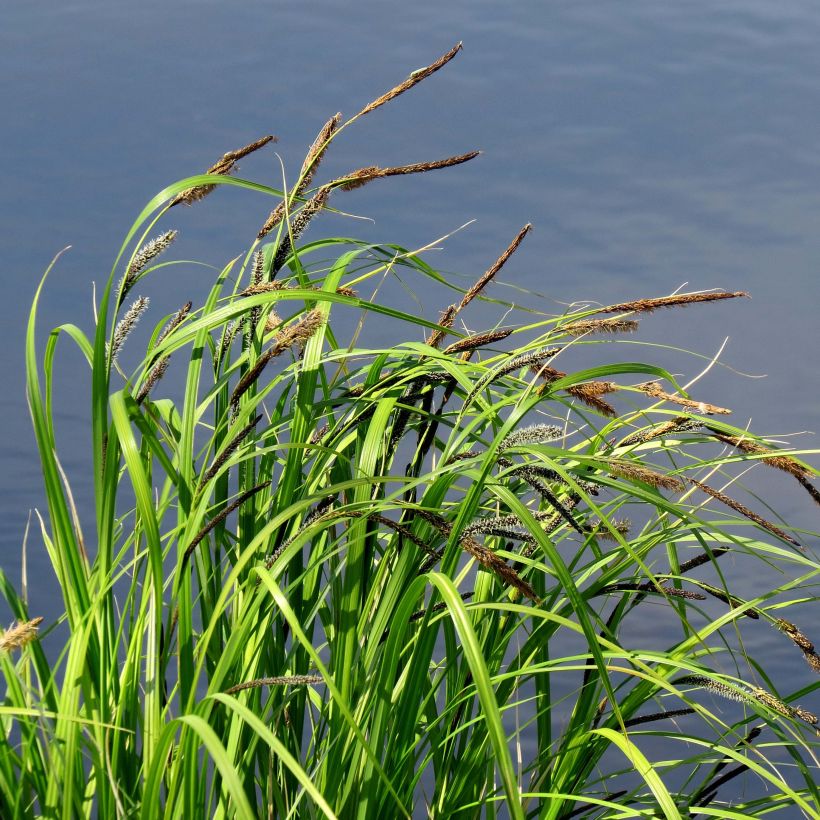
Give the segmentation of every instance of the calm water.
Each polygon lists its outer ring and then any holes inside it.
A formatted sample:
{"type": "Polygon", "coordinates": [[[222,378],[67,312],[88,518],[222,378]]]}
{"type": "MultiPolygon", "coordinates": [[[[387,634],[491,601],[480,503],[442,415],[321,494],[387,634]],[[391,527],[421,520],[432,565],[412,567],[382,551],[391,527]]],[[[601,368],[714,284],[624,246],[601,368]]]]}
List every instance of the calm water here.
{"type": "MultiPolygon", "coordinates": [[[[754,299],[659,316],[645,322],[642,337],[693,348],[710,357],[728,335],[723,361],[734,369],[715,369],[696,391],[704,399],[736,409],[735,422],[771,436],[820,429],[818,325],[820,250],[820,5],[810,0],[693,2],[516,2],[314,3],[194,2],[125,4],[36,2],[5,4],[0,12],[0,141],[5,162],[0,207],[0,314],[6,342],[0,347],[3,422],[0,544],[2,565],[16,580],[27,511],[42,504],[38,466],[23,390],[23,327],[36,282],[56,251],[71,243],[47,289],[40,320],[44,329],[66,320],[91,324],[91,280],[102,281],[126,230],[145,202],[167,183],[209,166],[221,153],[265,133],[276,133],[288,173],[298,170],[303,151],[327,116],[338,110],[348,113],[463,39],[466,49],[446,70],[348,132],[326,162],[327,175],[370,164],[399,164],[482,148],[482,158],[456,170],[370,186],[344,202],[349,211],[379,218],[374,224],[326,220],[324,230],[419,246],[475,218],[432,262],[473,279],[528,220],[536,227],[505,272],[504,281],[545,294],[547,311],[577,299],[618,300],[671,293],[677,287],[747,289],[754,299]]],[[[173,219],[181,233],[175,255],[223,262],[244,249],[269,204],[228,191],[173,219]]],[[[61,456],[81,508],[91,509],[87,474],[83,363],[66,345],[58,379],[61,456]]],[[[780,475],[766,475],[757,484],[789,520],[816,528],[816,509],[780,475]]],[[[50,613],[49,568],[38,536],[28,548],[34,612],[50,613]]],[[[188,271],[153,284],[166,307],[202,289],[207,274],[188,271]]],[[[243,163],[243,175],[277,184],[282,172],[272,151],[243,163]]],[[[786,641],[770,641],[793,670],[795,657],[786,641]]],[[[792,440],[809,448],[818,440],[804,435],[792,440]]],[[[442,305],[424,304],[431,316],[442,305]]]]}

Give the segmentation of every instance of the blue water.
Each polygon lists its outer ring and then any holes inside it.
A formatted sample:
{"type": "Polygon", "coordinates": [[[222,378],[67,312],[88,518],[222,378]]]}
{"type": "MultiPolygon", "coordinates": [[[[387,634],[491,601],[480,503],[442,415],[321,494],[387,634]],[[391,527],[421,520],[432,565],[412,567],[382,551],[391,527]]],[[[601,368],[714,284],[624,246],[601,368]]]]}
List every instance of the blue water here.
{"type": "MultiPolygon", "coordinates": [[[[722,362],[697,386],[697,396],[735,409],[734,422],[775,437],[820,428],[817,310],[820,294],[820,4],[806,0],[711,2],[536,2],[292,3],[232,2],[63,3],[33,1],[0,9],[0,144],[4,161],[0,205],[0,317],[6,342],[0,348],[3,477],[0,495],[0,561],[15,581],[19,577],[21,546],[29,509],[42,505],[37,458],[24,399],[23,338],[26,313],[41,273],[58,249],[70,244],[46,290],[39,322],[44,330],[66,320],[91,325],[91,286],[104,280],[122,238],[144,203],[169,182],[204,169],[225,151],[275,132],[286,172],[293,175],[320,125],[338,109],[348,114],[463,39],[465,50],[439,74],[346,132],[322,167],[327,176],[364,165],[415,162],[481,148],[481,158],[454,170],[371,185],[345,200],[344,207],[376,223],[324,218],[323,230],[419,246],[474,219],[429,261],[471,282],[528,221],[535,227],[500,279],[546,296],[540,308],[557,312],[574,300],[614,301],[667,294],[680,287],[746,289],[754,298],[659,315],[645,321],[641,336],[713,355],[729,336],[722,362]]],[[[174,255],[223,263],[245,248],[271,205],[252,196],[222,191],[193,210],[175,209],[171,223],[182,231],[174,255]]],[[[85,418],[86,377],[80,357],[65,345],[57,381],[61,458],[82,511],[91,510],[85,418]]],[[[816,507],[786,478],[770,471],[755,484],[788,520],[816,529],[816,507]]],[[[165,311],[200,291],[209,274],[179,268],[152,285],[165,311]]],[[[36,530],[29,538],[28,561],[33,611],[54,615],[46,589],[50,570],[36,530]]],[[[242,163],[243,175],[278,185],[282,172],[275,154],[269,150],[242,163]]],[[[787,641],[771,642],[792,670],[796,659],[787,641]]],[[[803,447],[817,447],[816,435],[781,439],[803,447]]],[[[511,299],[516,293],[499,283],[494,295],[511,299]]],[[[437,301],[423,305],[432,317],[442,305],[437,301]]],[[[687,360],[685,378],[695,376],[697,364],[687,360]]]]}

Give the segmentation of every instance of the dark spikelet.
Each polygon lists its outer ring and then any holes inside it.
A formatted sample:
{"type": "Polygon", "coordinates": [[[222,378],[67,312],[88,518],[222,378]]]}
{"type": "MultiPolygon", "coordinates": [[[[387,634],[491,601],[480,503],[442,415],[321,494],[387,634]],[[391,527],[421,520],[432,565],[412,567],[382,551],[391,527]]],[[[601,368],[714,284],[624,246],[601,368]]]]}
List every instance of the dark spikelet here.
{"type": "Polygon", "coordinates": [[[679,565],[679,573],[683,574],[710,562],[720,556],[730,551],[729,547],[713,547],[710,552],[704,552],[693,558],[679,565]]]}
{"type": "Polygon", "coordinates": [[[330,187],[322,187],[313,197],[307,201],[303,207],[291,220],[288,233],[282,236],[274,257],[271,268],[272,274],[275,275],[282,267],[293,249],[293,244],[305,230],[311,221],[324,207],[328,199],[330,191],[330,187]]]}
{"type": "Polygon", "coordinates": [[[319,684],[323,682],[323,678],[318,675],[292,675],[290,676],[279,676],[262,678],[238,684],[231,687],[224,692],[227,694],[234,694],[244,690],[266,686],[285,685],[297,686],[304,685],[319,684]]]}
{"type": "Polygon", "coordinates": [[[148,373],[143,384],[135,397],[136,404],[142,404],[156,385],[164,375],[170,363],[170,356],[165,356],[158,360],[152,367],[148,373]]]}
{"type": "Polygon", "coordinates": [[[546,502],[577,532],[582,536],[586,538],[586,533],[571,514],[570,509],[566,507],[560,502],[551,489],[541,478],[538,474],[533,471],[527,466],[522,466],[511,471],[512,474],[519,476],[527,482],[542,498],[546,502]]]}
{"type": "Polygon", "coordinates": [[[531,601],[538,603],[540,600],[531,586],[513,569],[504,561],[489,549],[481,545],[472,538],[462,536],[459,540],[459,546],[479,563],[499,577],[503,584],[512,587],[520,592],[531,601]]]}
{"type": "Polygon", "coordinates": [[[815,502],[820,506],[820,492],[809,480],[799,476],[796,476],[797,480],[806,490],[815,502]]]}
{"type": "Polygon", "coordinates": [[[513,329],[504,329],[506,330],[491,331],[466,337],[450,345],[443,350],[443,353],[449,355],[459,353],[488,345],[505,339],[512,334],[513,329]]]}
{"type": "Polygon", "coordinates": [[[402,166],[389,167],[383,168],[376,166],[370,166],[356,170],[332,181],[328,186],[344,191],[351,191],[363,186],[372,180],[394,176],[421,173],[450,167],[464,163],[477,157],[481,153],[478,151],[472,151],[467,153],[433,161],[415,163],[402,166]]]}
{"type": "Polygon", "coordinates": [[[802,548],[801,544],[777,526],[730,497],[719,491],[703,483],[689,477],[689,482],[703,491],[703,492],[719,501],[783,540],[798,548],[802,548]]]}
{"type": "Polygon", "coordinates": [[[297,190],[297,195],[309,187],[315,173],[324,156],[330,140],[341,120],[341,113],[337,113],[325,123],[308,151],[299,174],[301,181],[297,190]]]}
{"type": "Polygon", "coordinates": [[[458,307],[459,311],[467,306],[475,297],[479,295],[501,269],[510,257],[517,249],[525,237],[532,230],[532,225],[527,223],[519,232],[507,248],[496,261],[479,279],[466,293],[458,307]]]}
{"type": "Polygon", "coordinates": [[[138,297],[127,310],[123,317],[118,323],[115,328],[112,342],[109,348],[109,356],[112,363],[116,360],[118,354],[128,336],[136,326],[143,313],[147,310],[149,303],[148,297],[138,297]]]}
{"type": "Polygon", "coordinates": [[[255,363],[243,376],[238,383],[231,396],[230,404],[236,410],[241,397],[259,377],[269,362],[283,351],[275,344],[264,353],[261,354],[255,363]]]}
{"type": "Polygon", "coordinates": [[[555,356],[562,349],[558,347],[551,347],[526,353],[512,357],[493,371],[482,377],[476,384],[464,402],[465,406],[469,405],[477,394],[493,381],[517,370],[538,365],[555,356]]]}
{"type": "Polygon", "coordinates": [[[641,299],[612,305],[599,309],[597,313],[608,313],[637,312],[648,313],[660,308],[681,306],[695,303],[716,301],[730,298],[749,297],[748,293],[740,291],[734,292],[718,291],[720,292],[685,294],[680,294],[671,296],[647,299],[641,299]]]}
{"type": "Polygon", "coordinates": [[[287,211],[287,206],[284,198],[271,212],[265,222],[260,229],[257,236],[258,239],[262,239],[266,236],[276,227],[281,223],[285,216],[287,211]]]}
{"type": "Polygon", "coordinates": [[[183,562],[187,560],[198,545],[211,531],[223,521],[233,512],[240,507],[249,499],[262,490],[270,486],[270,482],[264,482],[242,493],[229,505],[207,523],[193,538],[186,549],[183,556],[183,562]]]}
{"type": "Polygon", "coordinates": [[[154,346],[160,345],[176,328],[180,326],[189,313],[192,307],[192,302],[189,301],[180,308],[159,334],[154,346]]]}
{"type": "Polygon", "coordinates": [[[278,333],[274,340],[274,345],[278,352],[274,355],[279,355],[297,344],[304,344],[316,333],[323,324],[324,318],[322,310],[318,308],[314,308],[302,317],[299,322],[288,326],[278,333]]]}
{"type": "Polygon", "coordinates": [[[309,441],[311,444],[316,445],[322,440],[329,430],[329,425],[326,423],[319,427],[314,430],[311,434],[309,441]]]}
{"type": "MultiPolygon", "coordinates": [[[[237,150],[228,152],[206,171],[205,174],[222,175],[227,175],[233,172],[237,161],[261,148],[271,142],[276,142],[276,137],[272,135],[267,135],[237,150]]],[[[182,191],[171,201],[169,208],[181,203],[189,205],[206,197],[216,187],[213,185],[204,185],[182,191]]]]}
{"type": "Polygon", "coordinates": [[[438,323],[441,328],[431,332],[426,341],[426,344],[437,349],[446,334],[446,329],[451,328],[454,320],[457,313],[457,309],[456,305],[450,305],[441,313],[438,323]]]}
{"type": "Polygon", "coordinates": [[[239,326],[238,322],[235,320],[228,323],[224,329],[217,359],[217,364],[222,362],[227,354],[229,349],[238,330],[239,326]]]}
{"type": "Polygon", "coordinates": [[[685,486],[681,480],[675,477],[657,472],[637,463],[629,461],[612,459],[604,462],[607,469],[611,474],[630,480],[639,481],[654,487],[667,489],[676,492],[682,492],[685,486]]]}
{"type": "Polygon", "coordinates": [[[601,589],[599,594],[610,594],[625,591],[635,591],[643,594],[648,593],[657,593],[665,596],[679,598],[689,600],[707,600],[706,596],[695,592],[665,585],[651,585],[647,588],[644,584],[624,582],[609,585],[601,589]]]}
{"type": "Polygon", "coordinates": [[[752,440],[722,433],[709,428],[713,437],[745,453],[755,455],[762,455],[761,462],[798,478],[809,479],[813,473],[790,456],[778,455],[777,451],[763,446],[752,440]]]}
{"type": "Polygon", "coordinates": [[[259,414],[237,432],[225,446],[222,452],[216,457],[211,466],[202,477],[199,483],[198,492],[213,479],[235,451],[236,451],[248,435],[263,418],[262,414],[259,414]]]}
{"type": "Polygon", "coordinates": [[[699,420],[693,419],[686,416],[679,416],[671,420],[660,425],[633,433],[627,436],[618,443],[618,447],[631,446],[648,442],[672,433],[692,431],[700,428],[702,424],[699,420]]]}
{"type": "Polygon", "coordinates": [[[298,343],[304,343],[310,339],[323,324],[323,312],[317,308],[304,315],[300,321],[283,329],[277,334],[271,347],[258,358],[256,362],[239,381],[231,397],[230,403],[235,409],[241,397],[256,380],[270,361],[298,343]]]}
{"type": "Polygon", "coordinates": [[[820,674],[820,657],[817,653],[814,645],[805,634],[804,635],[796,625],[784,619],[779,619],[774,622],[778,629],[785,633],[795,645],[800,649],[811,669],[816,673],[820,674]]]}
{"type": "MultiPolygon", "coordinates": [[[[699,587],[715,598],[724,602],[734,609],[746,606],[747,602],[732,595],[724,591],[703,582],[698,582],[699,587]]],[[[758,610],[752,606],[744,610],[743,615],[754,620],[758,620],[760,616],[758,610]]]]}
{"type": "Polygon", "coordinates": [[[177,230],[169,230],[148,242],[137,251],[129,265],[120,284],[120,301],[122,301],[140,274],[148,264],[170,246],[178,234],[177,230]]]}
{"type": "Polygon", "coordinates": [[[429,65],[410,74],[408,78],[365,106],[356,116],[362,116],[378,108],[407,91],[433,74],[453,59],[462,48],[462,43],[458,42],[451,50],[429,65]]]}
{"type": "Polygon", "coordinates": [[[36,617],[28,621],[19,621],[11,626],[0,637],[0,652],[10,652],[14,650],[21,649],[32,642],[37,638],[38,628],[43,621],[43,617],[36,617]]]}
{"type": "Polygon", "coordinates": [[[695,401],[684,397],[668,393],[663,390],[658,382],[649,382],[638,385],[638,389],[650,396],[656,398],[676,404],[702,414],[712,415],[713,414],[731,414],[732,410],[720,407],[708,403],[695,401]]]}
{"type": "Polygon", "coordinates": [[[580,321],[564,325],[560,325],[555,328],[556,333],[574,336],[579,336],[597,333],[606,333],[611,334],[635,332],[639,326],[639,322],[632,320],[604,319],[593,319],[580,321]]]}
{"type": "MultiPolygon", "coordinates": [[[[593,381],[575,385],[571,385],[565,388],[567,393],[608,417],[616,417],[616,411],[609,403],[600,398],[600,396],[617,391],[620,387],[613,382],[593,381]]],[[[543,379],[544,383],[537,391],[540,396],[546,393],[554,382],[567,376],[567,373],[548,366],[532,367],[533,372],[543,379]]]]}
{"type": "Polygon", "coordinates": [[[696,711],[691,708],[682,708],[680,709],[662,711],[633,718],[625,722],[624,726],[628,728],[647,723],[692,714],[696,711]]]}
{"type": "MultiPolygon", "coordinates": [[[[481,517],[471,522],[464,528],[463,533],[466,536],[471,536],[475,534],[485,534],[490,533],[492,529],[502,528],[514,530],[524,528],[524,525],[516,515],[508,514],[509,515],[481,517]]],[[[550,520],[554,512],[550,511],[531,511],[531,515],[538,521],[550,520]]]]}
{"type": "Polygon", "coordinates": [[[366,516],[368,520],[374,521],[380,523],[398,534],[403,538],[412,543],[428,556],[438,557],[438,554],[426,543],[419,538],[407,527],[378,514],[371,514],[366,516]]]}
{"type": "MultiPolygon", "coordinates": [[[[260,287],[264,283],[265,273],[265,255],[262,249],[258,249],[254,254],[250,282],[251,289],[260,287]]],[[[252,308],[246,320],[246,324],[245,333],[243,341],[243,348],[248,351],[251,346],[254,334],[261,317],[261,307],[257,307],[252,308]]]]}
{"type": "Polygon", "coordinates": [[[618,390],[618,386],[611,382],[590,382],[585,384],[571,386],[567,388],[567,393],[603,415],[612,418],[616,417],[617,413],[614,407],[604,400],[600,398],[600,395],[618,390]]]}
{"type": "MultiPolygon", "coordinates": [[[[156,385],[164,375],[170,362],[170,354],[161,358],[152,366],[135,398],[136,404],[142,404],[156,385]]],[[[155,345],[156,347],[181,324],[190,312],[192,304],[189,300],[166,325],[158,336],[155,345]]]]}

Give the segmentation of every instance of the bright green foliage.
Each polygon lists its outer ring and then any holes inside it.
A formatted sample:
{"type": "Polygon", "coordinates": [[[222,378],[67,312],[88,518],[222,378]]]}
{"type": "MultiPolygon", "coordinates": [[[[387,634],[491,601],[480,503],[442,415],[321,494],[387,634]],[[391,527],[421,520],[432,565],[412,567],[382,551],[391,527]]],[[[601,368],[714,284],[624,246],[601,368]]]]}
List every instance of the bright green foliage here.
{"type": "MultiPolygon", "coordinates": [[[[395,271],[415,287],[445,280],[417,255],[395,245],[367,245],[340,238],[299,245],[300,214],[317,190],[308,188],[309,165],[288,194],[232,177],[208,174],[174,184],[151,201],[128,234],[98,308],[99,322],[90,338],[74,325],[54,329],[41,359],[35,348],[36,299],[27,337],[28,394],[49,504],[41,533],[63,592],[68,641],[53,665],[37,642],[0,652],[5,689],[0,757],[0,817],[476,817],[758,816],[785,807],[818,817],[813,715],[805,710],[815,689],[774,691],[785,678],[754,651],[755,639],[774,622],[798,664],[820,665],[809,639],[787,619],[791,604],[813,602],[818,563],[801,545],[805,536],[736,505],[730,477],[754,460],[814,493],[813,472],[790,451],[772,463],[769,445],[703,412],[663,368],[637,362],[606,364],[607,352],[638,315],[667,302],[637,301],[608,312],[591,308],[556,317],[526,311],[527,325],[475,341],[474,351],[446,348],[466,335],[444,314],[445,339],[433,336],[438,324],[364,298],[353,291],[395,271]],[[206,300],[179,314],[164,337],[160,320],[140,366],[124,380],[111,360],[117,323],[127,311],[121,277],[178,194],[205,185],[228,184],[288,201],[286,219],[218,275],[206,300]],[[92,372],[91,418],[97,532],[81,534],[56,453],[51,388],[58,343],[66,334],[82,351],[92,372]],[[358,347],[357,316],[389,324],[396,343],[384,349],[358,347]],[[732,587],[732,561],[759,562],[761,585],[748,600],[732,587]],[[185,382],[150,381],[166,355],[185,382]],[[665,630],[635,630],[647,617],[663,619],[665,630]],[[708,495],[692,478],[725,494],[708,495]]],[[[20,620],[30,617],[5,577],[1,589],[20,620]]],[[[352,175],[324,188],[340,198],[352,175]]],[[[128,291],[153,270],[150,264],[125,284],[128,291]]],[[[673,298],[671,305],[722,297],[673,298]]],[[[324,136],[333,141],[349,122],[324,136]]]]}

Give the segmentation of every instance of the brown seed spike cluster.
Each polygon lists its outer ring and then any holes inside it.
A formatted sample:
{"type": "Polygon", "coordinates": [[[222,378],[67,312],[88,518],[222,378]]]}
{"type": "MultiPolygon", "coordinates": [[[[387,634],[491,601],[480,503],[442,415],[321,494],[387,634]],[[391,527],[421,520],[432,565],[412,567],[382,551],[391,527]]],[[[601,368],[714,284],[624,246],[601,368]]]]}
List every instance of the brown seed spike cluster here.
{"type": "Polygon", "coordinates": [[[504,329],[506,330],[491,331],[466,337],[450,345],[443,350],[443,353],[449,355],[472,350],[476,348],[481,347],[506,339],[514,331],[511,329],[504,329]]]}
{"type": "Polygon", "coordinates": [[[631,480],[640,481],[654,487],[667,489],[680,493],[684,488],[683,482],[678,478],[660,473],[631,461],[619,460],[607,460],[605,463],[610,473],[631,480]]]}
{"type": "Polygon", "coordinates": [[[654,398],[670,402],[702,414],[710,415],[717,414],[731,414],[731,410],[703,402],[696,401],[680,396],[664,392],[658,382],[648,382],[637,386],[639,390],[654,398]]]}
{"type": "MultiPolygon", "coordinates": [[[[267,135],[239,149],[225,153],[220,159],[204,173],[214,175],[229,175],[234,171],[237,161],[254,152],[271,142],[276,142],[276,137],[272,135],[267,135]]],[[[169,208],[181,203],[189,205],[206,197],[216,187],[213,185],[203,185],[180,192],[171,202],[169,208]]]]}
{"type": "Polygon", "coordinates": [[[561,325],[556,328],[556,332],[573,336],[580,336],[595,333],[607,333],[611,334],[622,333],[630,333],[636,331],[639,326],[639,322],[632,320],[602,319],[593,319],[595,320],[580,321],[564,325],[561,325]]]}
{"type": "Polygon", "coordinates": [[[527,223],[519,232],[507,248],[496,261],[467,292],[463,298],[457,309],[459,311],[468,305],[492,280],[520,245],[523,240],[532,229],[532,225],[527,223]]]}
{"type": "Polygon", "coordinates": [[[8,628],[0,637],[0,651],[5,652],[10,652],[14,650],[23,648],[37,638],[38,628],[44,619],[41,617],[37,617],[28,621],[17,622],[8,628]]]}
{"type": "Polygon", "coordinates": [[[627,436],[618,443],[618,447],[631,446],[646,443],[671,433],[691,431],[697,429],[701,426],[701,422],[685,416],[680,416],[655,427],[635,432],[627,436]]]}
{"type": "Polygon", "coordinates": [[[257,238],[262,239],[266,236],[276,227],[282,222],[286,213],[286,203],[283,198],[271,212],[263,225],[258,232],[257,238]]]}
{"type": "Polygon", "coordinates": [[[744,505],[721,492],[703,483],[689,477],[689,482],[696,486],[704,492],[742,515],[783,540],[799,548],[802,548],[801,544],[777,526],[751,510],[744,505]]]}
{"type": "Polygon", "coordinates": [[[715,430],[711,430],[713,437],[746,453],[754,455],[763,455],[762,462],[790,474],[795,477],[810,478],[812,473],[794,459],[788,456],[780,455],[775,451],[746,438],[724,434],[715,430]]]}
{"type": "Polygon", "coordinates": [[[309,312],[298,322],[280,331],[275,338],[272,346],[258,358],[255,364],[240,380],[233,392],[230,402],[235,409],[241,397],[257,379],[270,361],[298,343],[302,344],[308,341],[323,324],[324,318],[322,311],[317,308],[309,312]]]}
{"type": "Polygon", "coordinates": [[[282,236],[271,266],[272,275],[276,274],[284,264],[293,249],[293,244],[305,230],[311,221],[324,207],[330,194],[329,186],[324,186],[315,194],[291,220],[288,233],[282,236]]]}
{"type": "Polygon", "coordinates": [[[740,291],[734,292],[719,291],[720,292],[688,294],[680,294],[671,296],[636,300],[607,306],[597,311],[601,313],[611,313],[632,312],[649,313],[660,308],[682,306],[695,303],[716,301],[726,299],[742,297],[749,297],[748,293],[740,291]]]}
{"type": "Polygon", "coordinates": [[[308,151],[299,174],[301,181],[297,189],[298,193],[308,188],[328,146],[330,140],[341,120],[341,113],[337,113],[325,123],[308,151]]]}
{"type": "Polygon", "coordinates": [[[785,633],[796,646],[800,649],[811,669],[820,675],[820,657],[817,653],[814,644],[800,630],[796,625],[784,619],[778,619],[775,623],[778,629],[785,633]]]}
{"type": "Polygon", "coordinates": [[[362,116],[378,108],[407,91],[433,74],[453,59],[462,48],[463,43],[459,42],[449,51],[431,64],[421,69],[412,72],[407,79],[384,94],[374,100],[362,109],[356,116],[362,116]]]}
{"type": "MultiPolygon", "coordinates": [[[[617,415],[615,409],[607,402],[599,397],[616,391],[620,388],[613,382],[594,381],[565,387],[566,392],[607,417],[613,417],[617,415]]],[[[537,390],[538,394],[542,395],[548,391],[552,383],[567,376],[567,373],[547,366],[537,368],[533,366],[532,370],[544,380],[544,384],[537,390]]]]}
{"type": "MultiPolygon", "coordinates": [[[[158,360],[147,374],[142,386],[135,397],[136,404],[142,404],[156,385],[164,375],[170,362],[170,355],[166,355],[158,360]]],[[[166,325],[160,333],[156,341],[157,346],[174,330],[182,323],[189,313],[193,304],[189,300],[166,325]]]]}
{"type": "Polygon", "coordinates": [[[426,172],[454,166],[471,160],[479,155],[480,151],[474,151],[459,155],[453,156],[440,160],[416,163],[400,166],[382,168],[375,166],[365,167],[352,172],[329,183],[331,187],[346,191],[350,191],[360,187],[375,179],[426,172]]]}

